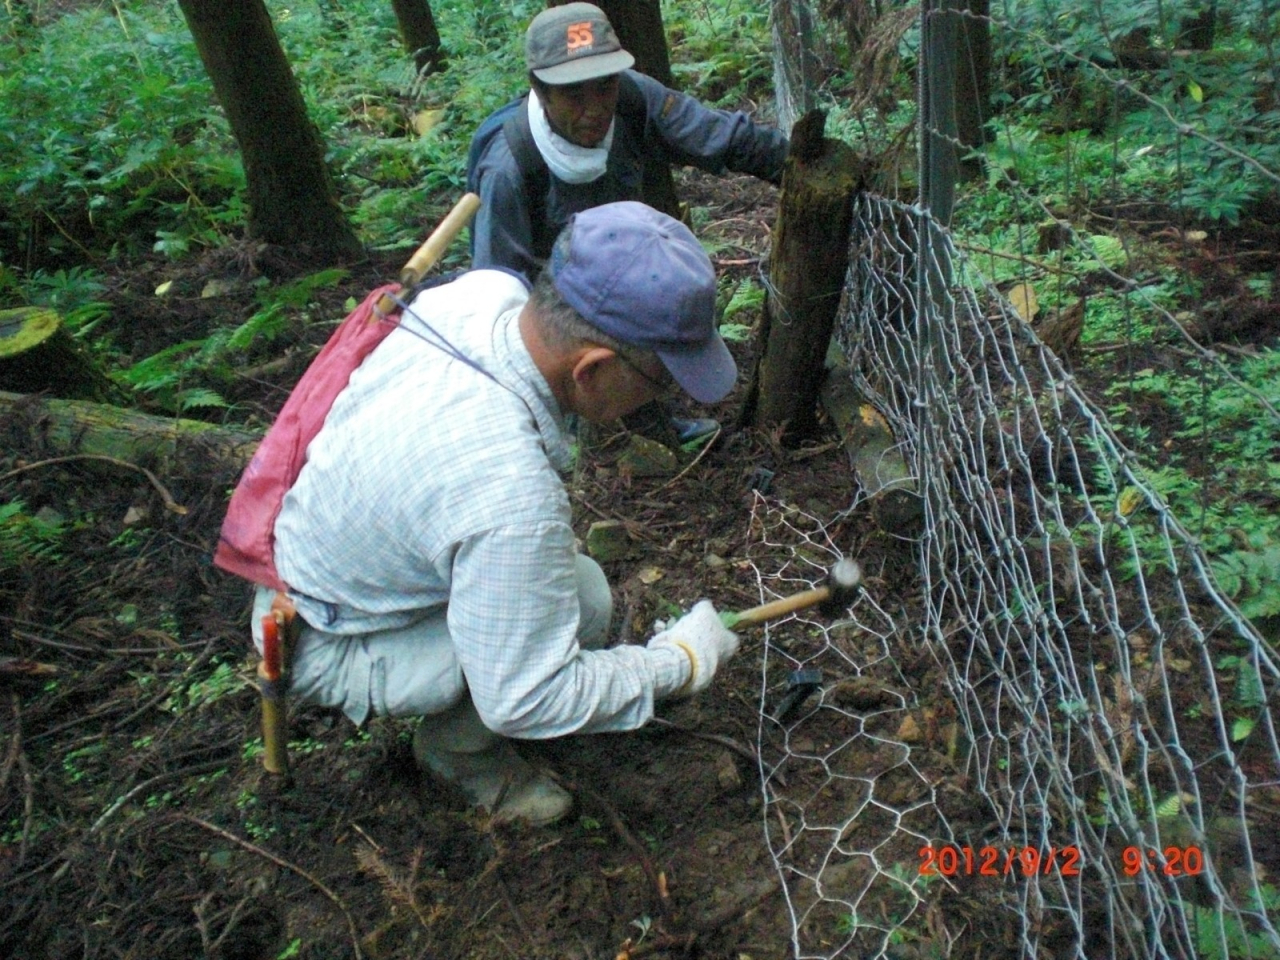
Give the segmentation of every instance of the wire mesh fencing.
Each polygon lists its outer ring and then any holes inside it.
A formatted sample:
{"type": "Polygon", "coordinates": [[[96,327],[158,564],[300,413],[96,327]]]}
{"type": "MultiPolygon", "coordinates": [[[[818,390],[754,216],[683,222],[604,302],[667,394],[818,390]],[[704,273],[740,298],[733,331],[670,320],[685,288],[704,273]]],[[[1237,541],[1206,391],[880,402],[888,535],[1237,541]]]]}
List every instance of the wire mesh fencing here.
{"type": "MultiPolygon", "coordinates": [[[[1228,551],[1225,519],[1168,464],[1180,451],[1149,443],[1145,426],[1177,375],[1192,382],[1195,446],[1213,455],[1211,406],[1228,404],[1263,462],[1280,450],[1280,397],[1255,376],[1270,354],[1231,345],[1222,328],[1265,313],[1266,293],[1193,317],[1179,311],[1141,237],[1168,234],[1216,291],[1244,268],[1188,224],[1209,215],[1213,190],[1225,202],[1278,181],[1273,163],[1200,109],[1187,71],[1155,81],[1041,31],[1025,5],[1010,4],[988,21],[1022,52],[997,58],[1024,73],[1059,72],[1108,119],[1138,109],[1149,127],[1144,147],[1126,154],[1112,140],[1108,195],[1082,196],[1081,172],[1100,159],[1081,134],[1063,163],[1046,161],[1027,131],[1001,126],[987,166],[988,188],[1005,196],[1002,250],[958,227],[946,231],[918,206],[864,193],[856,199],[849,272],[836,332],[853,386],[889,427],[918,497],[919,521],[883,532],[914,560],[912,577],[887,575],[879,546],[832,532],[868,506],[865,491],[834,521],[761,499],[752,518],[761,593],[768,597],[818,582],[837,554],[858,554],[869,576],[859,600],[835,623],[807,617],[769,629],[759,705],[765,834],[786,888],[796,957],[967,957],[1280,958],[1280,747],[1273,708],[1280,670],[1276,647],[1241,610],[1245,576],[1223,586],[1249,550],[1228,551]],[[1129,178],[1157,158],[1175,173],[1162,203],[1127,194],[1129,178]],[[1083,366],[1105,354],[1121,373],[1113,384],[1084,383],[1083,366]],[[823,682],[805,698],[787,697],[814,668],[823,682]],[[1105,302],[1104,332],[1097,333],[1097,305],[1105,302]]],[[[1260,563],[1253,594],[1276,588],[1260,563]]],[[[1095,32],[1111,29],[1096,4],[1095,32]]]]}
{"type": "MultiPolygon", "coordinates": [[[[1279,955],[1280,747],[1270,706],[1280,673],[1275,650],[1222,594],[1203,551],[1101,412],[1004,299],[919,209],[866,195],[857,201],[851,270],[838,334],[857,388],[887,420],[918,487],[920,528],[901,532],[919,567],[918,590],[896,597],[870,583],[843,619],[769,631],[760,709],[766,837],[787,886],[797,957],[893,956],[907,938],[928,943],[925,955],[950,956],[982,911],[961,922],[946,894],[999,908],[1004,948],[1026,957],[1269,957],[1279,955]],[[801,709],[780,717],[777,697],[799,671],[820,668],[824,685],[801,709]],[[941,247],[946,269],[922,264],[916,252],[941,247]]],[[[781,595],[816,582],[847,545],[832,543],[828,523],[762,500],[755,512],[761,593],[781,595]]]]}

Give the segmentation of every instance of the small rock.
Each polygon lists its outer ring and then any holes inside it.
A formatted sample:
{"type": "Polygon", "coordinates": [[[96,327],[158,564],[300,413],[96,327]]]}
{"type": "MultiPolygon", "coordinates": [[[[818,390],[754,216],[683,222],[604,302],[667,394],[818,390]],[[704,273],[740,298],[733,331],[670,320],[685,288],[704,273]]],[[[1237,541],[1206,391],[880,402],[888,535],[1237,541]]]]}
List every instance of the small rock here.
{"type": "Polygon", "coordinates": [[[34,516],[34,519],[44,524],[55,526],[59,525],[65,522],[65,517],[57,510],[50,506],[44,506],[39,509],[34,516]]]}
{"type": "Polygon", "coordinates": [[[743,781],[735,759],[728,751],[721,751],[716,757],[714,765],[717,781],[721,788],[726,791],[733,791],[742,787],[743,781]]]}
{"type": "Polygon", "coordinates": [[[633,432],[629,438],[627,447],[617,461],[619,470],[634,477],[658,477],[673,476],[679,468],[679,462],[675,453],[665,446],[633,432]]]}
{"type": "Polygon", "coordinates": [[[828,687],[824,694],[823,702],[854,711],[867,711],[900,705],[906,699],[868,677],[852,677],[837,682],[828,687]]]}
{"type": "Polygon", "coordinates": [[[718,569],[727,566],[727,561],[723,558],[713,553],[709,553],[702,558],[704,565],[712,569],[718,569]]]}
{"type": "Polygon", "coordinates": [[[599,562],[605,563],[625,558],[631,551],[631,541],[624,524],[614,519],[594,522],[588,530],[586,538],[587,554],[599,562]]]}
{"type": "Polygon", "coordinates": [[[227,295],[234,291],[235,285],[234,281],[225,279],[215,278],[206,282],[201,292],[201,298],[208,299],[227,295]]]}
{"type": "Polygon", "coordinates": [[[664,571],[656,567],[646,567],[637,573],[637,578],[643,585],[651,585],[661,580],[665,576],[664,571]]]}

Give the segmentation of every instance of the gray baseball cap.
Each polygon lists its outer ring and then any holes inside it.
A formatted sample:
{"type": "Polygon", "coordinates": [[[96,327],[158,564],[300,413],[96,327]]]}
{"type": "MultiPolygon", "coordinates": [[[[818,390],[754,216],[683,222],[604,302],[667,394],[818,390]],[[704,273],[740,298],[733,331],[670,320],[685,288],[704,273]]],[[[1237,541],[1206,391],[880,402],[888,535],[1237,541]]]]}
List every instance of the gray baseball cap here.
{"type": "Polygon", "coordinates": [[[616,74],[634,65],[634,57],[623,49],[609,20],[599,7],[585,2],[573,2],[544,10],[533,19],[526,34],[526,59],[528,68],[539,80],[552,85],[570,84],[616,74]]]}
{"type": "Polygon", "coordinates": [[[654,352],[678,384],[698,402],[719,402],[731,391],[736,379],[736,364],[715,325],[716,276],[709,258],[689,229],[669,216],[639,202],[622,201],[591,208],[573,215],[555,244],[547,267],[558,292],[588,323],[619,341],[654,352]]]}

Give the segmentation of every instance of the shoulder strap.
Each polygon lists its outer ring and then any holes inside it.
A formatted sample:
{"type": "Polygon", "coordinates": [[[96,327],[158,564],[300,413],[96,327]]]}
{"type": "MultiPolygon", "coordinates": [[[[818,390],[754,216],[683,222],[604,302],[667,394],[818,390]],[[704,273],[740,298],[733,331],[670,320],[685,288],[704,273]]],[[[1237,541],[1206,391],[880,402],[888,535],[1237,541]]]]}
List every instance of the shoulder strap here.
{"type": "Polygon", "coordinates": [[[549,256],[554,237],[549,235],[546,212],[547,195],[550,188],[550,172],[534,142],[529,122],[526,100],[522,99],[517,107],[507,116],[502,128],[509,148],[520,172],[529,212],[532,231],[532,250],[540,257],[549,256]]]}
{"type": "Polygon", "coordinates": [[[648,111],[646,102],[638,84],[626,71],[620,75],[617,114],[643,142],[648,140],[648,111]]]}

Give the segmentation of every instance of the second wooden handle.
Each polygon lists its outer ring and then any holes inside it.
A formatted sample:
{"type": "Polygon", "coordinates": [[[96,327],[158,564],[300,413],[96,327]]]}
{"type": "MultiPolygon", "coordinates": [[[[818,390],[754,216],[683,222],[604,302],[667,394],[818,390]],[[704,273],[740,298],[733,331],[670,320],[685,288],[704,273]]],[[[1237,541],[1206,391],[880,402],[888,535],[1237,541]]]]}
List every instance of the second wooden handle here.
{"type": "Polygon", "coordinates": [[[473,193],[466,193],[455,205],[421,246],[412,255],[401,271],[399,279],[402,286],[406,288],[413,286],[439,259],[460,230],[469,222],[481,205],[480,197],[473,193]]]}
{"type": "MultiPolygon", "coordinates": [[[[481,205],[481,199],[474,192],[463,195],[450,211],[412,255],[400,272],[399,281],[402,290],[406,291],[415,285],[439,259],[452,241],[474,215],[481,205]]],[[[383,295],[377,305],[379,313],[386,316],[395,310],[395,302],[390,295],[383,295]]]]}

